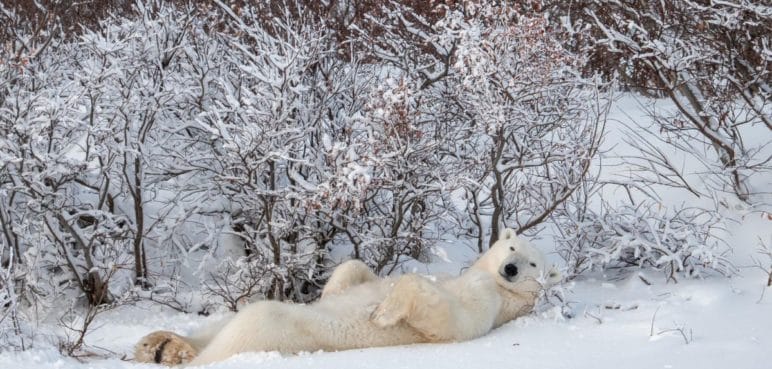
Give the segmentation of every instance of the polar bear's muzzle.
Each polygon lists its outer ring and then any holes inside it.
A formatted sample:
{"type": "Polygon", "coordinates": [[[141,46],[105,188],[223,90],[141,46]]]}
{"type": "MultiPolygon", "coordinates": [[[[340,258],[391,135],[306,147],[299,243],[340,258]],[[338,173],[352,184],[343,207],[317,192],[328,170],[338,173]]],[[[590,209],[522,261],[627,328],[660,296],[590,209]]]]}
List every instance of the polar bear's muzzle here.
{"type": "Polygon", "coordinates": [[[517,265],[514,263],[509,263],[505,264],[500,272],[500,275],[509,282],[512,282],[514,278],[518,275],[518,270],[519,272],[517,265]]]}

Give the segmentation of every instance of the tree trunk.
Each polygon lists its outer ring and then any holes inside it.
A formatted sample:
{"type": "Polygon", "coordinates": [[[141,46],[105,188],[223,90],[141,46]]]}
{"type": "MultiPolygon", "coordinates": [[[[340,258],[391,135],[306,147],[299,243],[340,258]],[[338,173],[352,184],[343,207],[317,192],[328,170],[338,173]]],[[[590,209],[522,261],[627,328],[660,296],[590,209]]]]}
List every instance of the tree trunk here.
{"type": "Polygon", "coordinates": [[[140,158],[134,158],[134,183],[132,192],[134,203],[134,207],[136,231],[133,242],[133,247],[135,262],[135,285],[142,286],[142,288],[149,288],[147,276],[147,262],[145,253],[143,240],[144,234],[144,214],[141,173],[141,165],[140,158]]]}

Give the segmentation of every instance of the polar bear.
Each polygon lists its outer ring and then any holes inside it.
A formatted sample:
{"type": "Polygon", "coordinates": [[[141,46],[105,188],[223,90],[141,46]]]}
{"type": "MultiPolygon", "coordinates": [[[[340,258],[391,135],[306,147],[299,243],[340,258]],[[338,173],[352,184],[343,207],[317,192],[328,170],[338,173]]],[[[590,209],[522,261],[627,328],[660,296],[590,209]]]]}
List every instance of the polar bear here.
{"type": "Polygon", "coordinates": [[[142,338],[136,347],[135,357],[137,361],[173,365],[184,363],[199,365],[220,361],[238,353],[254,351],[276,351],[287,353],[324,350],[329,351],[419,343],[464,341],[478,337],[503,324],[531,311],[542,288],[559,280],[560,276],[554,268],[547,271],[543,254],[522,239],[511,229],[505,229],[498,240],[469,268],[458,277],[438,280],[415,274],[407,274],[397,277],[379,278],[362,261],[352,260],[343,263],[333,272],[318,301],[308,305],[269,301],[260,301],[247,306],[227,321],[190,337],[183,337],[170,332],[158,331],[142,338]]]}

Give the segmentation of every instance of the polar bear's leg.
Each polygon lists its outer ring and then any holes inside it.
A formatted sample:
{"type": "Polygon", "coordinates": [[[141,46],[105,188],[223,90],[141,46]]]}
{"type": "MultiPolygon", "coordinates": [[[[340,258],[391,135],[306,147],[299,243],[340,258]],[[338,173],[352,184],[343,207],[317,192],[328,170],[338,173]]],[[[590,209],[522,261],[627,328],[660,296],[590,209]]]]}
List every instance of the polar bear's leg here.
{"type": "Polygon", "coordinates": [[[325,325],[309,306],[275,301],[260,301],[247,306],[234,316],[229,323],[224,326],[189,365],[196,366],[224,360],[234,355],[245,352],[276,351],[283,353],[296,353],[302,351],[314,351],[329,348],[325,344],[328,340],[326,332],[313,328],[320,325],[325,325]]]}
{"type": "Polygon", "coordinates": [[[453,296],[436,284],[418,275],[411,274],[401,276],[384,300],[376,309],[371,316],[371,321],[381,327],[392,326],[402,321],[415,329],[431,341],[444,341],[455,340],[458,333],[456,325],[460,318],[457,311],[458,303],[453,296]]]}
{"type": "Polygon", "coordinates": [[[134,359],[139,362],[156,363],[172,366],[186,363],[192,360],[212,339],[217,334],[221,327],[229,321],[232,317],[228,317],[210,325],[188,337],[179,335],[169,331],[155,331],[143,337],[135,346],[134,359]]]}
{"type": "Polygon", "coordinates": [[[379,279],[366,264],[359,260],[349,260],[336,267],[330,278],[324,287],[322,293],[322,298],[333,295],[339,294],[351,287],[360,284],[379,279]]]}
{"type": "Polygon", "coordinates": [[[224,360],[236,354],[247,351],[269,351],[271,348],[266,338],[266,331],[276,330],[270,324],[281,324],[285,320],[280,310],[280,302],[272,301],[261,301],[246,306],[226,324],[222,325],[196,357],[190,363],[191,367],[224,360]]]}
{"type": "Polygon", "coordinates": [[[213,339],[218,334],[222,327],[228,324],[233,318],[233,316],[228,316],[224,318],[216,321],[207,325],[202,329],[195,332],[191,335],[187,337],[187,341],[191,343],[199,352],[205,348],[213,339]]]}

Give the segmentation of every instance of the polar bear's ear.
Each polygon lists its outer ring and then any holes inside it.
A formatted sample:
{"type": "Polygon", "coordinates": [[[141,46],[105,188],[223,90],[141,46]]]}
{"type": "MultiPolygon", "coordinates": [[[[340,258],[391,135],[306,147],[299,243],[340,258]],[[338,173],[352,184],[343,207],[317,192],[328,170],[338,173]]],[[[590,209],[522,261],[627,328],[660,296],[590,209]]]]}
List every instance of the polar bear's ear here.
{"type": "Polygon", "coordinates": [[[510,228],[506,228],[500,233],[499,240],[507,240],[517,238],[516,231],[510,228]]]}

